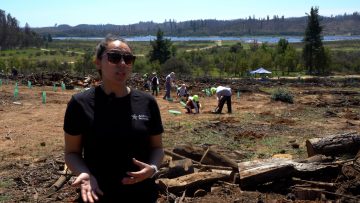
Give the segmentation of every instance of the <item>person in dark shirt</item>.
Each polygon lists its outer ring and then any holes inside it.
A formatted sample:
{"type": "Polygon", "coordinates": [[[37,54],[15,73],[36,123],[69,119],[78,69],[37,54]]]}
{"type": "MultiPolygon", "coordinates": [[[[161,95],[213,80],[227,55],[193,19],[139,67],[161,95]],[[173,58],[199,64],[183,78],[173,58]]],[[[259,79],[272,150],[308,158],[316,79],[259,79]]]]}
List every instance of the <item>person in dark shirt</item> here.
{"type": "Polygon", "coordinates": [[[13,79],[17,79],[18,73],[17,68],[16,70],[14,66],[11,70],[12,75],[13,79]]]}
{"type": "Polygon", "coordinates": [[[101,85],[77,94],[73,95],[67,106],[64,121],[65,143],[65,163],[73,173],[77,176],[72,185],[80,187],[81,195],[80,201],[87,202],[157,202],[158,192],[154,179],[157,169],[160,165],[164,155],[162,144],[163,127],[158,104],[153,96],[144,92],[128,87],[126,83],[130,76],[135,58],[129,45],[122,39],[110,35],[97,45],[95,63],[102,79],[101,85]]]}
{"type": "Polygon", "coordinates": [[[159,90],[159,80],[157,76],[156,72],[151,73],[153,74],[153,76],[151,80],[151,83],[152,95],[156,94],[154,95],[158,96],[159,90]]]}

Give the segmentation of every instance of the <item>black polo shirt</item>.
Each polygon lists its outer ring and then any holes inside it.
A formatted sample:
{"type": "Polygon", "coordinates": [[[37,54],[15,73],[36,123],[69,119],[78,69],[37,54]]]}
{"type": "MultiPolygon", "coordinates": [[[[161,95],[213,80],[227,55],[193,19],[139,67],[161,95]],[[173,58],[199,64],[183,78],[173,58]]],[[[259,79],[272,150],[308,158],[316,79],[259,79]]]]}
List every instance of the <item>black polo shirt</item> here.
{"type": "Polygon", "coordinates": [[[64,131],[73,136],[82,135],[83,139],[83,155],[86,163],[90,171],[97,179],[99,186],[108,197],[117,194],[131,195],[132,191],[136,191],[136,194],[141,196],[140,190],[144,190],[145,194],[151,192],[154,185],[154,181],[150,179],[134,185],[122,185],[121,180],[125,176],[127,171],[138,171],[139,169],[132,161],[132,157],[149,164],[151,148],[149,140],[151,136],[161,134],[163,130],[159,108],[154,97],[147,93],[132,89],[130,93],[126,96],[118,98],[112,95],[106,95],[102,88],[99,86],[73,96],[68,104],[64,121],[64,131]]]}

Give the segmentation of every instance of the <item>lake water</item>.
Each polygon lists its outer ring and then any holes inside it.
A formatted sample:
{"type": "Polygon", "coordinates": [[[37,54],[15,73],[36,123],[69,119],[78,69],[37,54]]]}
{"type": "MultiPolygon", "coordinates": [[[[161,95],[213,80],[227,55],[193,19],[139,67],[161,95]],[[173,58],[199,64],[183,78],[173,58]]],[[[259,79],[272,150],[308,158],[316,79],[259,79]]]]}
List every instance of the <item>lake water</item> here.
{"type": "MultiPolygon", "coordinates": [[[[251,43],[255,41],[263,43],[278,43],[280,38],[285,38],[290,43],[294,43],[303,41],[303,36],[255,36],[233,37],[212,36],[202,37],[169,37],[164,37],[174,41],[240,41],[246,43],[251,43]]],[[[355,40],[360,40],[360,36],[324,36],[322,41],[334,41],[355,40]]],[[[94,40],[99,41],[104,38],[98,37],[55,37],[52,39],[65,40],[94,40]]],[[[152,41],[156,39],[156,36],[135,36],[131,37],[122,37],[128,41],[152,41]]]]}

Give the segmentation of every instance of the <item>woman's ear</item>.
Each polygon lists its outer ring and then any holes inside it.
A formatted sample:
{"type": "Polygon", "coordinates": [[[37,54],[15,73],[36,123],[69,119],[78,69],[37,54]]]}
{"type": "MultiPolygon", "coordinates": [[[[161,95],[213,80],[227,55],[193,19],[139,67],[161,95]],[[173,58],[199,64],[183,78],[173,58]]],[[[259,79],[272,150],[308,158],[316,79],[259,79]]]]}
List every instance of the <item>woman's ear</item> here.
{"type": "Polygon", "coordinates": [[[101,69],[101,60],[97,58],[92,62],[96,65],[97,69],[101,69]]]}

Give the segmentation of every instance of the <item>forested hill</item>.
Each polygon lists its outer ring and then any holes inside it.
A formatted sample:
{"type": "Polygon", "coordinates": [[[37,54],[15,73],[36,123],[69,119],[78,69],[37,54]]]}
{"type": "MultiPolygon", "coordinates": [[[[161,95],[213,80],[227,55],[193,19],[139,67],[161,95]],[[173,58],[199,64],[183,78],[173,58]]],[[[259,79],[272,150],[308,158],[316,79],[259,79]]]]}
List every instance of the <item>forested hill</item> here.
{"type": "MultiPolygon", "coordinates": [[[[126,25],[115,25],[111,24],[101,25],[93,25],[83,24],[72,27],[68,25],[61,25],[54,27],[31,28],[36,32],[43,35],[50,34],[54,37],[102,37],[109,33],[116,33],[124,36],[155,35],[159,28],[168,36],[230,36],[253,35],[303,35],[307,22],[307,17],[286,18],[274,16],[272,19],[257,19],[249,17],[248,19],[226,20],[195,20],[180,22],[170,20],[163,23],[145,22],[140,22],[136,24],[126,25]]],[[[321,17],[321,24],[324,28],[323,35],[360,35],[360,14],[356,12],[351,15],[341,15],[333,17],[321,17]]]]}

